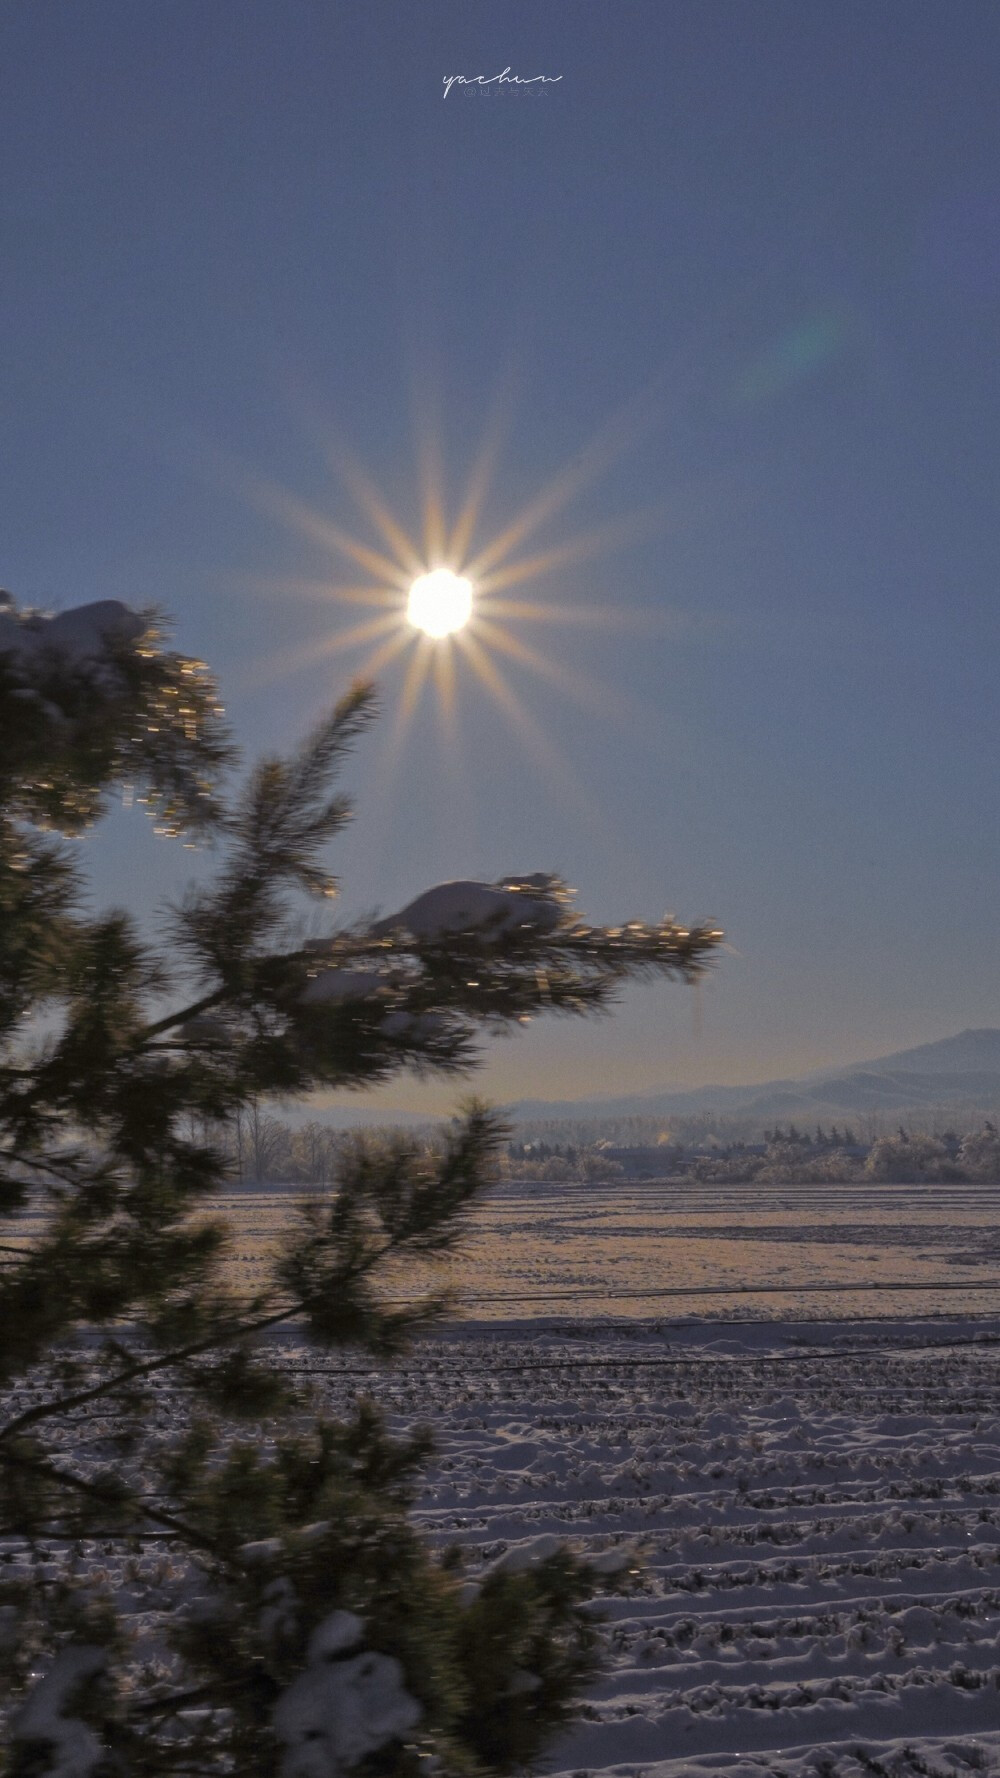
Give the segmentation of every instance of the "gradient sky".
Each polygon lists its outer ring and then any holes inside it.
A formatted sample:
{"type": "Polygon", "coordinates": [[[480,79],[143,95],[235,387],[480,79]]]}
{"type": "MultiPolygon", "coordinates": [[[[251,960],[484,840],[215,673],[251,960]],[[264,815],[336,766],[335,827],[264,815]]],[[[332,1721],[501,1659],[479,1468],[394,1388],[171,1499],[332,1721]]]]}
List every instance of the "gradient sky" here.
{"type": "MultiPolygon", "coordinates": [[[[337,853],[345,915],[395,907],[440,878],[557,869],[591,918],[715,917],[733,945],[698,999],[677,986],[634,990],[613,1022],[541,1025],[493,1048],[478,1085],[496,1099],[766,1079],[998,1023],[996,698],[1000,437],[1000,13],[969,0],[530,0],[210,0],[7,0],[0,17],[0,204],[4,583],[23,601],[54,608],[100,597],[159,603],[174,615],[177,645],[210,661],[247,751],[291,743],[364,662],[365,648],[324,655],[323,643],[370,614],[331,591],[370,577],[253,495],[266,482],[370,546],[383,541],[330,466],[334,441],[356,453],[400,524],[421,528],[421,465],[435,449],[452,518],[483,440],[507,428],[474,537],[485,545],[573,462],[590,467],[511,560],[604,532],[605,548],[525,581],[510,596],[603,616],[602,623],[510,619],[508,636],[541,652],[546,673],[491,653],[531,720],[516,728],[473,672],[460,671],[454,734],[425,694],[401,743],[396,732],[406,659],[380,674],[385,714],[347,773],[359,814],[337,853]],[[544,90],[442,88],[444,75],[494,75],[552,78],[544,90]]],[[[151,909],[200,863],[123,810],[88,844],[98,897],[151,909]]],[[[402,1082],[382,1102],[438,1112],[456,1092],[402,1082]]]]}

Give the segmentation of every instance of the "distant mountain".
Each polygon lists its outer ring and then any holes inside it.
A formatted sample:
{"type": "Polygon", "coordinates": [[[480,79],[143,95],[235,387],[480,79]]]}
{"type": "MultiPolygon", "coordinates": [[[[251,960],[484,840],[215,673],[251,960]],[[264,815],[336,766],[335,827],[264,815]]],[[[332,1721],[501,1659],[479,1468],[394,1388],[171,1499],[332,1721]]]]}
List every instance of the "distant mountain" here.
{"type": "MultiPolygon", "coordinates": [[[[945,1075],[987,1073],[1000,1075],[1000,1029],[969,1029],[953,1037],[925,1044],[881,1058],[876,1062],[859,1065],[864,1068],[895,1073],[908,1072],[945,1075]]],[[[843,1069],[840,1074],[854,1073],[855,1069],[843,1069]]]]}
{"type": "Polygon", "coordinates": [[[639,1116],[651,1118],[711,1113],[766,1122],[795,1122],[810,1126],[818,1121],[859,1119],[873,1112],[912,1118],[921,1111],[966,1118],[994,1114],[1000,1109],[1000,1029],[973,1030],[857,1065],[741,1087],[711,1086],[681,1091],[656,1090],[622,1096],[564,1101],[520,1101],[509,1109],[517,1122],[577,1119],[589,1121],[639,1116]]]}

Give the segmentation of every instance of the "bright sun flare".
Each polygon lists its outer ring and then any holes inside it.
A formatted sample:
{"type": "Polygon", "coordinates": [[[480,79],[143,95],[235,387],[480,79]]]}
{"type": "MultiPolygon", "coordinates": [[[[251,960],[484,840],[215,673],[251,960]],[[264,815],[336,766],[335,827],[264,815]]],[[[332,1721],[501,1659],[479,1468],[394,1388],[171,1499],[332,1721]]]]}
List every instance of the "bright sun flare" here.
{"type": "Polygon", "coordinates": [[[430,637],[437,640],[462,629],[472,614],[472,584],[468,578],[456,574],[448,568],[439,568],[414,578],[408,592],[407,616],[410,623],[430,637]]]}
{"type": "Polygon", "coordinates": [[[570,667],[561,653],[534,647],[519,631],[526,625],[662,626],[665,615],[628,607],[619,596],[606,603],[524,596],[520,588],[646,534],[663,530],[664,508],[633,515],[528,554],[523,546],[595,480],[655,420],[659,403],[651,398],[643,408],[633,403],[610,421],[490,540],[473,544],[501,445],[500,418],[491,426],[471,470],[463,502],[453,524],[446,523],[439,455],[434,440],[420,440],[422,527],[413,535],[404,529],[365,470],[342,445],[327,441],[328,463],[381,537],[382,548],[355,536],[287,490],[242,471],[239,484],[255,503],[316,545],[352,562],[367,578],[345,585],[325,576],[317,580],[260,580],[256,586],[281,597],[316,597],[328,611],[332,606],[368,608],[359,622],[333,627],[327,638],[274,652],[254,669],[269,679],[348,650],[366,650],[357,675],[369,680],[402,656],[407,658],[386,753],[386,770],[398,758],[425,685],[431,679],[453,767],[461,762],[456,713],[460,681],[471,677],[501,710],[538,767],[593,820],[600,820],[588,790],[508,679],[508,667],[533,673],[583,708],[630,724],[659,722],[637,699],[570,667]]]}

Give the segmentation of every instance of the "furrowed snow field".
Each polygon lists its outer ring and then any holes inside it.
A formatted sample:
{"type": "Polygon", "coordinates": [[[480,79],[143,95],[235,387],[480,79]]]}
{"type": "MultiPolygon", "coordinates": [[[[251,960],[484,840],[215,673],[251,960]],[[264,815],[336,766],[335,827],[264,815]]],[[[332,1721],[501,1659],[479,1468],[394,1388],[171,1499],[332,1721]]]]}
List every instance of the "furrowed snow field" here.
{"type": "Polygon", "coordinates": [[[546,1768],[557,1773],[770,1775],[1000,1772],[1000,1320],[658,1322],[609,1320],[476,1322],[430,1342],[395,1372],[323,1361],[325,1392],[333,1407],[367,1392],[405,1424],[424,1417],[435,1426],[439,1450],[418,1513],[430,1537],[464,1546],[471,1570],[540,1535],[566,1537],[585,1554],[634,1545],[642,1572],[637,1590],[605,1602],[610,1665],[546,1768]]]}
{"type": "MultiPolygon", "coordinates": [[[[587,1186],[506,1185],[492,1193],[448,1273],[464,1297],[464,1316],[392,1371],[283,1349],[284,1362],[318,1371],[332,1409],[368,1393],[402,1425],[429,1419],[439,1448],[418,1513],[429,1537],[464,1545],[470,1572],[520,1543],[551,1534],[590,1554],[634,1544],[642,1574],[636,1589],[604,1602],[609,1664],[570,1732],[551,1750],[548,1772],[674,1778],[689,1774],[846,1778],[1000,1772],[1000,1186],[704,1186],[621,1181],[587,1186]]],[[[242,1196],[237,1214],[243,1264],[254,1270],[284,1205],[242,1196]]]]}
{"type": "MultiPolygon", "coordinates": [[[[545,1765],[551,1775],[690,1778],[852,1778],[1000,1772],[1000,1187],[701,1187],[617,1182],[598,1186],[508,1186],[492,1194],[449,1274],[467,1296],[464,1313],[391,1368],[350,1353],[311,1354],[292,1327],[272,1341],[274,1364],[313,1376],[330,1411],[344,1411],[359,1394],[375,1398],[399,1428],[429,1420],[438,1445],[416,1513],[429,1539],[463,1545],[469,1573],[536,1539],[566,1538],[585,1555],[634,1549],[639,1579],[601,1602],[609,1664],[545,1765]]],[[[241,1273],[252,1283],[292,1206],[287,1193],[242,1193],[227,1197],[241,1273]]],[[[184,1584],[162,1542],[120,1579],[138,1615],[184,1584]]],[[[113,1576],[121,1559],[108,1545],[90,1553],[113,1576]]],[[[161,1430],[174,1418],[169,1385],[163,1384],[161,1430]]]]}

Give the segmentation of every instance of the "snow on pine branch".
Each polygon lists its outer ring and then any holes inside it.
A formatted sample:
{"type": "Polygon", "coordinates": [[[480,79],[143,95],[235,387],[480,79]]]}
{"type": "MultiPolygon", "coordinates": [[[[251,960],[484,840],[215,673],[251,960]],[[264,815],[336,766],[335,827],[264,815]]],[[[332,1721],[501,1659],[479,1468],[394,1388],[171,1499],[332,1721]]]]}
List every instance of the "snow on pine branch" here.
{"type": "Polygon", "coordinates": [[[306,1006],[363,1005],[367,1014],[379,1016],[381,1033],[387,1037],[423,1043],[445,1033],[445,1021],[434,1013],[411,1013],[400,1007],[400,998],[420,981],[417,976],[406,977],[399,971],[358,970],[343,968],[324,970],[309,979],[300,997],[300,1003],[306,1006]]]}
{"type": "Polygon", "coordinates": [[[11,1737],[15,1746],[36,1751],[44,1748],[42,1765],[32,1768],[48,1778],[88,1778],[104,1763],[106,1751],[96,1735],[82,1720],[67,1713],[82,1693],[96,1681],[106,1668],[107,1660],[104,1650],[90,1645],[70,1645],[59,1652],[47,1672],[38,1679],[11,1722],[11,1737]]]}
{"type": "Polygon", "coordinates": [[[358,1020],[369,1041],[387,1041],[386,1059],[417,1051],[424,1065],[466,1066],[476,1028],[500,1029],[543,1013],[586,1013],[607,1004],[622,981],[652,974],[696,980],[723,936],[714,926],[682,927],[669,918],[651,926],[636,920],[611,928],[591,927],[576,914],[572,893],[556,876],[540,873],[487,883],[465,879],[435,884],[396,913],[354,932],[305,943],[306,976],[297,993],[303,1015],[337,1012],[358,1020]]]}
{"type": "Polygon", "coordinates": [[[55,667],[70,668],[88,667],[107,660],[108,644],[131,644],[148,630],[148,620],[117,600],[103,600],[72,608],[52,616],[36,613],[18,617],[8,608],[0,610],[0,656],[6,656],[21,678],[30,678],[55,667]]]}
{"type": "Polygon", "coordinates": [[[532,957],[544,957],[548,968],[556,958],[572,972],[626,974],[650,968],[694,977],[724,934],[712,925],[682,927],[668,917],[653,926],[634,920],[613,928],[591,927],[576,914],[572,892],[556,876],[540,873],[488,883],[465,879],[443,882],[423,892],[397,913],[378,920],[349,940],[342,935],[308,941],[303,948],[310,961],[309,977],[300,999],[306,1005],[382,1004],[387,1012],[421,991],[430,979],[423,968],[439,969],[441,956],[470,961],[470,952],[482,959],[483,968],[498,967],[507,959],[520,969],[532,957]],[[375,948],[376,961],[359,968],[375,948]]]}
{"type": "Polygon", "coordinates": [[[525,954],[580,972],[595,972],[610,977],[651,970],[675,973],[691,978],[699,974],[709,953],[718,947],[724,934],[712,924],[681,926],[668,915],[654,925],[633,919],[614,927],[591,926],[576,913],[572,891],[554,874],[538,873],[527,876],[509,876],[493,884],[462,880],[439,884],[418,896],[398,913],[374,923],[369,935],[413,952],[445,952],[450,944],[459,955],[471,948],[493,953],[498,963],[507,955],[517,964],[526,961],[525,954]]]}
{"type": "Polygon", "coordinates": [[[338,1778],[376,1750],[402,1737],[419,1722],[423,1713],[419,1702],[405,1689],[403,1669],[395,1658],[363,1649],[364,1625],[355,1614],[338,1609],[321,1622],[309,1640],[306,1669],[283,1691],[275,1706],[272,1719],[276,1737],[285,1749],[280,1768],[281,1778],[338,1778]]]}
{"type": "Polygon", "coordinates": [[[419,943],[435,943],[453,934],[470,933],[497,938],[522,930],[535,934],[550,933],[561,923],[568,903],[568,893],[550,876],[540,873],[525,877],[509,877],[495,885],[460,879],[439,884],[421,894],[396,914],[376,923],[372,929],[375,936],[388,936],[406,932],[419,943]]]}
{"type": "MultiPolygon", "coordinates": [[[[366,1001],[392,995],[399,977],[383,970],[325,969],[309,979],[301,996],[302,1004],[337,1004],[353,1000],[366,1001]]],[[[322,948],[318,945],[310,948],[322,948]]]]}
{"type": "Polygon", "coordinates": [[[115,599],[94,601],[51,615],[18,608],[8,594],[0,594],[0,722],[6,743],[0,762],[0,799],[17,817],[68,833],[78,832],[96,817],[113,785],[137,793],[170,833],[213,824],[219,816],[213,786],[218,771],[231,757],[214,685],[202,663],[164,649],[156,613],[137,611],[115,599]]]}

